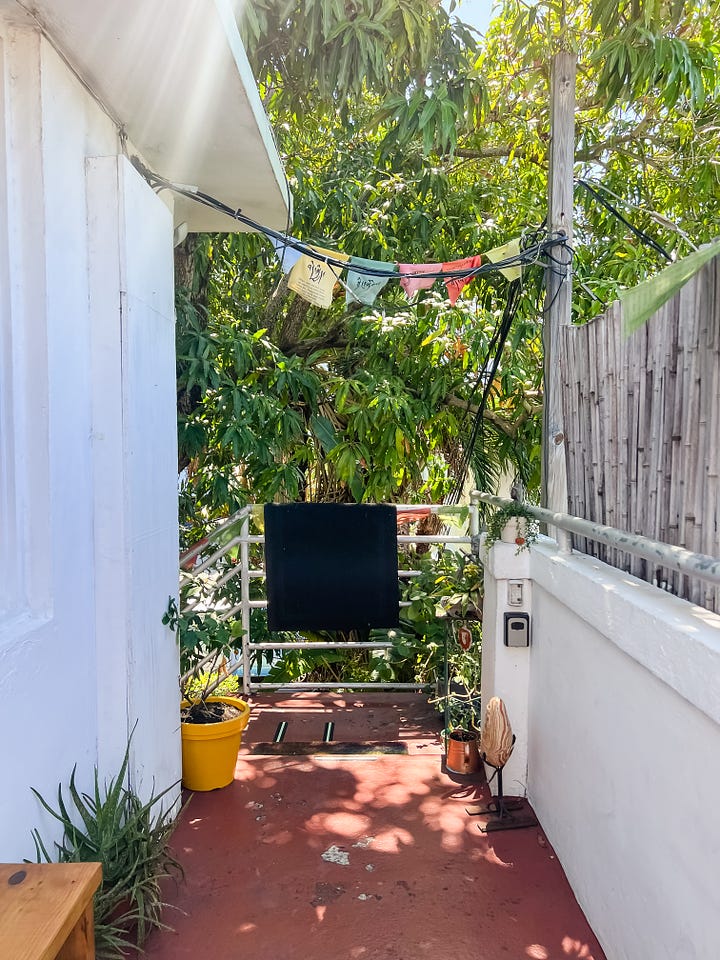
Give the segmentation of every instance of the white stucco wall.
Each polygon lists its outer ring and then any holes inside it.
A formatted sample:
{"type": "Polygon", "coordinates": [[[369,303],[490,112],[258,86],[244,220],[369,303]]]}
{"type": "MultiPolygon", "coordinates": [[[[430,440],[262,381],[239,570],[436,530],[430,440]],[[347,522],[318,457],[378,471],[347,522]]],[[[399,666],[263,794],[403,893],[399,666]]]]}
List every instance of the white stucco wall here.
{"type": "Polygon", "coordinates": [[[172,216],[122,157],[116,128],[51,47],[33,30],[0,22],[0,54],[5,109],[0,120],[0,188],[7,199],[7,214],[0,223],[1,350],[0,360],[0,527],[9,533],[0,550],[0,718],[4,732],[0,749],[0,861],[15,861],[34,853],[29,830],[40,823],[47,837],[53,833],[30,792],[31,785],[51,799],[77,763],[79,784],[87,788],[95,763],[106,776],[115,771],[136,718],[134,777],[141,792],[167,786],[180,776],[175,638],[160,622],[169,595],[177,590],[176,451],[172,277],[172,216]]]}
{"type": "MultiPolygon", "coordinates": [[[[483,607],[483,635],[481,689],[481,702],[485,707],[493,696],[499,696],[505,703],[510,721],[517,738],[511,755],[503,771],[503,791],[508,796],[525,796],[527,791],[528,759],[528,740],[527,736],[529,705],[530,648],[511,648],[504,645],[504,613],[529,612],[532,606],[532,585],[529,578],[530,556],[528,551],[517,551],[516,545],[498,542],[488,556],[483,554],[485,574],[485,593],[483,607]],[[522,602],[520,606],[508,604],[508,590],[510,582],[521,585],[522,602]],[[495,642],[489,642],[488,637],[493,637],[495,642]]],[[[487,766],[486,771],[493,793],[497,793],[497,778],[492,779],[494,770],[487,766]]]]}
{"type": "MultiPolygon", "coordinates": [[[[720,618],[588,557],[559,555],[550,540],[532,550],[529,573],[532,579],[532,643],[529,660],[527,729],[512,723],[519,736],[527,736],[528,795],[594,930],[611,960],[709,960],[718,955],[720,940],[720,891],[716,881],[720,850],[720,823],[715,812],[720,780],[720,618]]],[[[494,581],[491,564],[486,571],[486,589],[504,594],[504,581],[494,581]]],[[[497,649],[498,636],[486,628],[483,651],[497,649]]]]}

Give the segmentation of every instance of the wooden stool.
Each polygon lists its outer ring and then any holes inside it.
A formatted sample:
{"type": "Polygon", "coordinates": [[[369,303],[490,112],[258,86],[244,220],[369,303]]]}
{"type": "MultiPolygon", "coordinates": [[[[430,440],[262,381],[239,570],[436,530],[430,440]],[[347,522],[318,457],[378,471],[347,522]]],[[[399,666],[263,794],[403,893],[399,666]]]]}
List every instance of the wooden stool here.
{"type": "Polygon", "coordinates": [[[0,864],[0,957],[15,960],[95,960],[93,908],[93,896],[102,879],[101,863],[52,863],[48,864],[0,864]]]}

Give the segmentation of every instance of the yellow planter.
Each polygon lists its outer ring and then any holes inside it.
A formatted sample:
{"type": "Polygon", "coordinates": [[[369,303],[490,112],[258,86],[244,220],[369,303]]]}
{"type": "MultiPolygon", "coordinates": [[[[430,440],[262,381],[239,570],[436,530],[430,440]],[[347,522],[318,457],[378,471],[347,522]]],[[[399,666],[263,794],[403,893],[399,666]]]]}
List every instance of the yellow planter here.
{"type": "MultiPolygon", "coordinates": [[[[237,717],[217,723],[197,724],[181,722],[182,754],[182,785],[193,791],[207,791],[227,786],[233,781],[237,756],[242,736],[250,715],[250,707],[245,701],[231,697],[209,697],[207,703],[226,703],[241,711],[237,717]]],[[[183,702],[182,707],[188,706],[188,702],[183,702]]]]}

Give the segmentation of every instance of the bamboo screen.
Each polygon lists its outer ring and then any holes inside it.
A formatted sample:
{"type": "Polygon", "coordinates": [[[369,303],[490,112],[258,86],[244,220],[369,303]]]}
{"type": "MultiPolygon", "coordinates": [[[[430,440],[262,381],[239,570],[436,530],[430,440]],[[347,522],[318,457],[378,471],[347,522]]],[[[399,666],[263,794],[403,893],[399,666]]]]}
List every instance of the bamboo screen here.
{"type": "MultiPolygon", "coordinates": [[[[720,555],[720,256],[709,263],[639,330],[627,337],[622,332],[622,308],[618,302],[588,324],[564,328],[563,397],[568,469],[569,513],[704,554],[720,555]]],[[[720,589],[605,546],[574,538],[575,547],[711,610],[720,611],[720,589]]]]}

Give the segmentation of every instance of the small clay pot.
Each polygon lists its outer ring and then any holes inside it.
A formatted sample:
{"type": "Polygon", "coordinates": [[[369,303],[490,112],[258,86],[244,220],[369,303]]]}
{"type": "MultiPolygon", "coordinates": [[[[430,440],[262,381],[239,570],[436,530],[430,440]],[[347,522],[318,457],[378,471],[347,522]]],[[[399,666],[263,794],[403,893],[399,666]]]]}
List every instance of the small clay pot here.
{"type": "Polygon", "coordinates": [[[469,731],[459,730],[450,733],[447,740],[446,766],[449,771],[463,775],[471,774],[478,771],[480,764],[477,738],[476,734],[469,731]]]}

